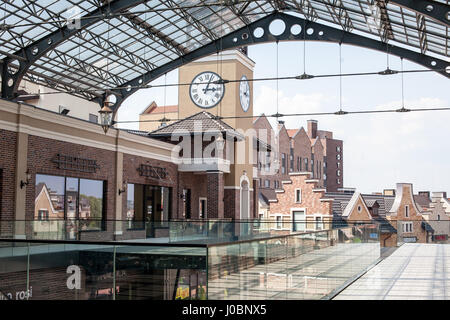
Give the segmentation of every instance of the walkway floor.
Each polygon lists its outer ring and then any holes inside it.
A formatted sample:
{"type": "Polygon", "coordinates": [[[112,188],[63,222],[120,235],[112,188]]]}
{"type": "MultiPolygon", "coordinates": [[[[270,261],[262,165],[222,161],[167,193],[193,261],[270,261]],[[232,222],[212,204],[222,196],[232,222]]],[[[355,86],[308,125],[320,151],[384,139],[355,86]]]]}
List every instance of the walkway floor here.
{"type": "Polygon", "coordinates": [[[403,245],[334,298],[336,300],[420,300],[435,300],[450,299],[450,246],[445,244],[414,244],[410,243],[403,245]]]}

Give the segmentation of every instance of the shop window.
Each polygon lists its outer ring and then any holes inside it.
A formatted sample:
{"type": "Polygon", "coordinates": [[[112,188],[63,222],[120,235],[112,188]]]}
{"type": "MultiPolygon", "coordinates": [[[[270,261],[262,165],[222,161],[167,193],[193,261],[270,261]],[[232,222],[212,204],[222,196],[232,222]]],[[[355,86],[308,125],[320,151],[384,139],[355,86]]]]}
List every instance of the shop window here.
{"type": "Polygon", "coordinates": [[[47,210],[48,212],[49,219],[65,219],[64,201],[65,197],[65,178],[58,176],[44,175],[36,174],[35,195],[35,206],[34,219],[37,220],[39,219],[39,210],[47,210]]]}
{"type": "Polygon", "coordinates": [[[99,223],[103,218],[103,204],[104,182],[98,180],[80,179],[79,184],[79,207],[78,217],[83,220],[87,220],[91,221],[86,227],[89,229],[101,229],[99,223]]]}
{"type": "Polygon", "coordinates": [[[137,184],[127,184],[126,218],[128,221],[128,228],[131,229],[145,229],[149,232],[148,236],[152,236],[152,232],[153,227],[160,227],[164,226],[163,221],[167,221],[170,219],[172,190],[171,188],[157,186],[137,184]]]}
{"type": "Polygon", "coordinates": [[[104,199],[104,181],[87,179],[37,174],[36,176],[35,195],[35,219],[40,220],[63,219],[80,220],[79,226],[81,230],[98,230],[103,229],[104,211],[103,201],[104,199]]]}

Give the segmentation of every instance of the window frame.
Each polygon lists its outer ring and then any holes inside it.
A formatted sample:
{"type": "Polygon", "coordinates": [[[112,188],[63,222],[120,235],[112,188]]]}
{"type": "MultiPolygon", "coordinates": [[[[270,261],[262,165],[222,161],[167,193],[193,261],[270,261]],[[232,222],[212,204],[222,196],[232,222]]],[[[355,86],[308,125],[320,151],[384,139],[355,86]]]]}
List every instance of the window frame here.
{"type": "MultiPolygon", "coordinates": [[[[44,173],[36,172],[35,177],[35,187],[37,181],[36,176],[43,176],[56,177],[63,178],[64,183],[63,190],[63,206],[64,220],[66,221],[71,218],[67,218],[67,179],[76,179],[78,186],[77,192],[76,215],[76,221],[85,220],[80,218],[80,203],[81,189],[80,185],[81,180],[89,180],[93,181],[102,182],[102,200],[101,219],[90,219],[87,221],[100,221],[100,229],[95,229],[79,230],[85,232],[106,231],[106,215],[107,180],[97,179],[91,179],[87,178],[68,175],[60,175],[44,173]]],[[[47,213],[49,221],[49,213],[47,213]]],[[[36,211],[36,208],[33,210],[36,211]]]]}
{"type": "Polygon", "coordinates": [[[300,188],[295,188],[294,193],[294,202],[297,203],[302,203],[302,189],[300,188]],[[299,197],[297,196],[298,194],[299,196],[299,197]]]}

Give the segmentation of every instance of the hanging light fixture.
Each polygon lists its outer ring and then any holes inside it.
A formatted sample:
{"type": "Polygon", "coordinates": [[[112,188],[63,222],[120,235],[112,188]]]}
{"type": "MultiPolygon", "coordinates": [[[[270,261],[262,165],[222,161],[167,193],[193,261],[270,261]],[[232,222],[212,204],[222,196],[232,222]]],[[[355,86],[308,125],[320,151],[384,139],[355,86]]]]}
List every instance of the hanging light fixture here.
{"type": "Polygon", "coordinates": [[[110,106],[114,104],[114,103],[107,101],[105,101],[102,108],[99,112],[100,116],[100,123],[105,133],[106,134],[109,128],[112,124],[113,112],[110,106]]]}

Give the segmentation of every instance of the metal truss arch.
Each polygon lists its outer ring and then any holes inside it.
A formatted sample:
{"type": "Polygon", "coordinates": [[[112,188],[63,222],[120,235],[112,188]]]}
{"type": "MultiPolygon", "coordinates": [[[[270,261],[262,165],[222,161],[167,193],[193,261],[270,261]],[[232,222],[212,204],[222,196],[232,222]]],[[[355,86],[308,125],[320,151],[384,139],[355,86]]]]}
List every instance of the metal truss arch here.
{"type": "MultiPolygon", "coordinates": [[[[433,70],[450,79],[450,73],[446,72],[445,69],[449,70],[450,66],[450,62],[446,61],[407,49],[335,28],[319,23],[306,20],[292,15],[276,12],[241,28],[196,50],[153,70],[122,85],[120,89],[111,90],[110,93],[116,95],[117,101],[113,107],[115,113],[127,97],[128,97],[145,85],[156,79],[160,76],[195,60],[224,50],[235,49],[256,44],[283,41],[319,41],[352,45],[384,52],[397,56],[418,64],[428,69],[433,70]],[[278,19],[285,23],[285,29],[283,33],[277,36],[271,34],[269,30],[269,26],[271,22],[278,19]],[[292,34],[291,29],[293,25],[297,25],[301,28],[301,32],[297,34],[292,34]],[[262,36],[256,38],[255,33],[257,29],[263,32],[262,36]]],[[[102,99],[97,101],[102,104],[102,99]]]]}
{"type": "Polygon", "coordinates": [[[106,18],[111,14],[121,12],[146,1],[144,0],[115,0],[108,3],[85,15],[76,21],[76,18],[66,25],[21,49],[3,60],[5,67],[2,73],[2,97],[8,99],[14,99],[20,82],[33,64],[51,50],[56,49],[63,42],[69,39],[81,31],[106,18]],[[19,67],[17,71],[13,73],[7,72],[9,63],[15,60],[19,62],[19,67]]]}

